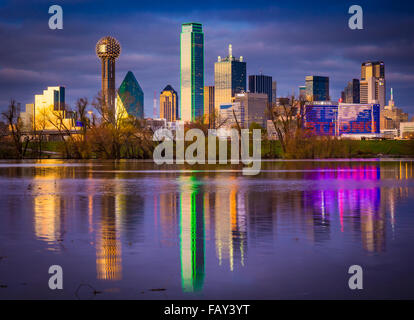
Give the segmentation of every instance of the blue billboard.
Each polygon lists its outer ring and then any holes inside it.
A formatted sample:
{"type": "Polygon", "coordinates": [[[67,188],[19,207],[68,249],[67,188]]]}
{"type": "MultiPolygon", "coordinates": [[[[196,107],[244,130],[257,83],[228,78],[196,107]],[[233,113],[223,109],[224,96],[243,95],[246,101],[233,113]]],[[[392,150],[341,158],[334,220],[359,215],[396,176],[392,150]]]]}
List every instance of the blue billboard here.
{"type": "Polygon", "coordinates": [[[344,104],[340,103],[339,105],[327,104],[310,104],[305,106],[304,123],[304,128],[311,134],[321,136],[335,136],[336,131],[339,135],[346,134],[367,134],[380,133],[380,108],[379,104],[344,104]]]}
{"type": "Polygon", "coordinates": [[[340,104],[338,110],[339,134],[357,134],[380,133],[380,108],[379,104],[340,104]]]}
{"type": "Polygon", "coordinates": [[[304,123],[305,129],[310,133],[314,135],[335,135],[336,115],[337,115],[338,107],[337,105],[305,105],[304,123]]]}

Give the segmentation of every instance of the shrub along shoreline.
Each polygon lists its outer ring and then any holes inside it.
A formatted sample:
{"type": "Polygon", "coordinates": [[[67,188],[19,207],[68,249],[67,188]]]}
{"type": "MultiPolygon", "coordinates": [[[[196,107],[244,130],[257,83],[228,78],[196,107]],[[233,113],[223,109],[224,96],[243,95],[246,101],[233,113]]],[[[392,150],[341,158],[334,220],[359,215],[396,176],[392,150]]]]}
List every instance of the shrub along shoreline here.
{"type": "MultiPolygon", "coordinates": [[[[262,140],[261,145],[261,153],[262,159],[316,159],[339,158],[401,158],[405,157],[410,158],[414,158],[414,140],[385,140],[381,141],[367,140],[349,140],[327,139],[305,139],[291,144],[284,154],[279,140],[262,140]]],[[[65,154],[65,144],[61,141],[51,141],[47,142],[43,142],[41,158],[37,153],[32,153],[29,145],[24,159],[37,159],[42,158],[47,159],[69,159],[65,154]]],[[[17,159],[12,146],[5,143],[0,144],[0,159],[17,159]]],[[[152,150],[139,157],[131,157],[121,153],[120,159],[152,159],[152,150]]],[[[90,153],[81,159],[111,159],[98,154],[90,153]]],[[[230,142],[227,149],[230,156],[230,142]]],[[[71,159],[76,159],[76,157],[71,157],[71,159]]],[[[154,143],[154,149],[156,144],[154,143]]]]}

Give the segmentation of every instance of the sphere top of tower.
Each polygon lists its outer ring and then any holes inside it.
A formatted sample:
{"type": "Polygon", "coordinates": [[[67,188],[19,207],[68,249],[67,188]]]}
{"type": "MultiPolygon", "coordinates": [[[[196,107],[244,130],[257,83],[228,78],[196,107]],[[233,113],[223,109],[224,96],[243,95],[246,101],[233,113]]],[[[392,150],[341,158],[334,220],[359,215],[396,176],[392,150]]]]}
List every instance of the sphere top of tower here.
{"type": "Polygon", "coordinates": [[[101,59],[111,58],[114,59],[118,58],[121,52],[121,47],[118,41],[118,40],[113,37],[109,36],[107,36],[102,38],[97,42],[96,47],[96,52],[97,56],[101,59]]]}

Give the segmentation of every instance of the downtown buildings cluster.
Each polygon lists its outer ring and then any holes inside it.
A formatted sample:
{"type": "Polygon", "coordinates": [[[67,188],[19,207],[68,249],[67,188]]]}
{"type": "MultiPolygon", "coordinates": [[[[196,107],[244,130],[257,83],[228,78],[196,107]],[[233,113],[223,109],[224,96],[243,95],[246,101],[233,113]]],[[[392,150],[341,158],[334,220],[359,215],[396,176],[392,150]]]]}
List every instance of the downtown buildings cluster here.
{"type": "MultiPolygon", "coordinates": [[[[268,138],[276,138],[274,124],[268,117],[268,108],[289,104],[289,97],[277,97],[277,84],[271,76],[260,74],[247,76],[246,62],[242,56],[234,57],[232,45],[229,45],[227,56],[219,56],[214,65],[214,85],[205,85],[204,78],[205,71],[204,60],[205,45],[202,25],[198,23],[185,23],[181,25],[180,44],[180,86],[179,93],[168,83],[161,92],[159,99],[159,118],[156,109],[156,98],[154,94],[154,117],[145,119],[149,125],[156,129],[160,127],[174,128],[177,121],[181,123],[202,122],[212,129],[220,127],[225,136],[227,129],[234,128],[236,124],[242,128],[249,128],[253,123],[267,130],[268,138]]],[[[403,138],[414,131],[414,121],[408,122],[408,115],[395,105],[391,88],[391,98],[386,105],[386,82],[384,61],[368,61],[361,64],[361,79],[351,79],[344,89],[338,102],[332,101],[329,92],[329,77],[314,75],[305,77],[305,85],[299,87],[299,93],[296,99],[303,102],[303,108],[298,109],[297,116],[304,116],[304,128],[313,134],[360,138],[403,138]]],[[[130,117],[144,119],[144,93],[133,73],[128,71],[119,88],[115,89],[115,62],[121,54],[121,46],[115,38],[107,36],[99,40],[96,46],[96,53],[101,61],[102,84],[101,99],[114,120],[124,119],[130,117]]],[[[65,107],[65,87],[48,87],[43,94],[35,96],[35,103],[26,105],[26,111],[20,114],[26,128],[37,128],[39,122],[52,112],[56,121],[65,122],[69,132],[75,132],[85,124],[75,121],[76,116],[65,107]]],[[[45,128],[52,131],[55,127],[49,117],[45,128]]]]}

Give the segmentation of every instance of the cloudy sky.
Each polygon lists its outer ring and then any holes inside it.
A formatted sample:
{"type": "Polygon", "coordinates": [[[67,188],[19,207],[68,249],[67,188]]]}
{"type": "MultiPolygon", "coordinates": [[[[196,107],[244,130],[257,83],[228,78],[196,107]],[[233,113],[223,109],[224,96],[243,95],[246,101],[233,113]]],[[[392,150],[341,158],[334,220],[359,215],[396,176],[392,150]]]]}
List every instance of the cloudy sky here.
{"type": "Polygon", "coordinates": [[[128,70],[133,71],[145,94],[145,111],[148,116],[152,115],[154,90],[158,93],[169,83],[179,92],[179,40],[181,24],[187,22],[199,22],[203,24],[205,39],[205,85],[212,85],[214,81],[214,63],[219,55],[226,56],[228,44],[233,44],[233,55],[242,55],[247,63],[247,74],[270,74],[278,83],[278,96],[286,96],[303,84],[306,75],[325,75],[330,77],[330,90],[332,99],[337,100],[346,84],[351,78],[359,78],[361,62],[369,60],[384,60],[386,69],[387,95],[389,99],[389,89],[393,87],[396,104],[414,116],[414,1],[280,1],[248,0],[228,1],[218,0],[200,1],[118,0],[114,1],[92,0],[35,0],[0,0],[0,109],[4,109],[11,97],[24,104],[30,102],[48,86],[62,85],[66,87],[66,100],[72,106],[78,97],[87,97],[91,100],[100,89],[100,64],[95,54],[95,44],[102,36],[111,35],[121,41],[122,53],[117,63],[116,80],[118,88],[128,70]],[[364,30],[349,30],[348,25],[348,8],[356,3],[363,8],[364,30]],[[49,30],[48,25],[48,7],[57,3],[63,7],[63,30],[49,30]]]}

